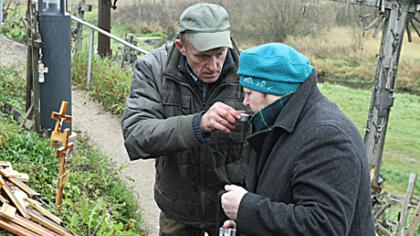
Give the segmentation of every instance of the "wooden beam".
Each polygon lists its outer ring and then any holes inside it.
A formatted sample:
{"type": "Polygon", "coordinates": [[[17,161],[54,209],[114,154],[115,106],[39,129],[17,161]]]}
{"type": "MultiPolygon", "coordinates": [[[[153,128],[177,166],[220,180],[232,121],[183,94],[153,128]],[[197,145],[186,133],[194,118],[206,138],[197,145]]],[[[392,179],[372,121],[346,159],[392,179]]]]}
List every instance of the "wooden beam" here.
{"type": "Polygon", "coordinates": [[[32,209],[28,209],[28,214],[29,214],[31,219],[40,224],[57,233],[61,235],[68,236],[72,236],[73,234],[63,227],[50,220],[46,218],[36,211],[32,209]]]}
{"type": "Polygon", "coordinates": [[[16,214],[16,208],[7,204],[3,204],[3,205],[0,210],[0,216],[8,220],[36,233],[42,236],[59,236],[59,234],[57,234],[47,229],[16,214]]]}
{"type": "Polygon", "coordinates": [[[0,211],[0,216],[4,217],[6,219],[10,220],[14,218],[16,214],[16,208],[6,203],[4,203],[1,208],[0,211]]]}
{"type": "MultiPolygon", "coordinates": [[[[98,0],[98,26],[102,29],[109,33],[111,32],[111,0],[98,0]]],[[[112,56],[112,51],[110,45],[110,38],[102,34],[98,34],[98,54],[102,57],[112,56]]]]}
{"type": "Polygon", "coordinates": [[[33,222],[18,215],[15,215],[17,216],[13,219],[11,221],[24,227],[42,236],[59,236],[61,235],[46,228],[44,228],[40,225],[33,222]]]}
{"type": "Polygon", "coordinates": [[[409,177],[409,181],[405,198],[403,202],[402,212],[397,226],[396,235],[403,235],[405,225],[407,220],[409,207],[410,201],[413,195],[416,181],[417,177],[416,173],[411,173],[409,177]]]}
{"type": "Polygon", "coordinates": [[[12,167],[11,162],[7,161],[0,161],[0,167],[5,167],[3,168],[12,167]]]}
{"type": "Polygon", "coordinates": [[[31,231],[24,228],[19,225],[9,221],[5,219],[0,217],[0,228],[5,230],[18,236],[39,236],[39,235],[31,231]]]}
{"type": "Polygon", "coordinates": [[[21,173],[17,171],[8,169],[0,169],[0,175],[1,175],[7,178],[17,178],[21,180],[26,182],[29,181],[29,176],[27,174],[21,173]]]}
{"type": "Polygon", "coordinates": [[[419,203],[416,208],[412,221],[408,228],[406,236],[414,236],[415,232],[416,234],[416,229],[419,227],[420,223],[420,203],[419,203]]]}
{"type": "Polygon", "coordinates": [[[14,195],[12,191],[8,185],[6,183],[3,178],[3,177],[0,176],[0,188],[3,188],[4,191],[24,218],[28,218],[30,218],[26,209],[22,204],[14,195]]]}
{"type": "Polygon", "coordinates": [[[31,207],[36,210],[43,215],[52,221],[59,225],[60,225],[63,223],[61,219],[51,213],[42,207],[42,205],[36,201],[32,199],[28,198],[25,199],[25,200],[30,206],[31,207]]]}
{"type": "Polygon", "coordinates": [[[28,194],[28,195],[32,197],[36,196],[40,196],[42,194],[40,194],[34,190],[18,179],[16,178],[9,178],[9,181],[16,185],[18,187],[23,191],[28,194]]]}

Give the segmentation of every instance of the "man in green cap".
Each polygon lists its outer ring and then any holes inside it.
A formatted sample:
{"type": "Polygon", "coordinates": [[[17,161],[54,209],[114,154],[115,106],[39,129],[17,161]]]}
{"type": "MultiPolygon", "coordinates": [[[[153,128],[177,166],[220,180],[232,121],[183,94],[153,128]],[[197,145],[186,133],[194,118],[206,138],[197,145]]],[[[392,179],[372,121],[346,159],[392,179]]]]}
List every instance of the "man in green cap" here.
{"type": "Polygon", "coordinates": [[[122,124],[126,148],[131,160],[156,158],[156,175],[154,193],[157,204],[161,210],[160,221],[160,235],[202,235],[206,232],[213,236],[216,226],[216,208],[217,194],[227,183],[243,185],[249,150],[243,139],[250,130],[250,124],[237,122],[240,118],[240,110],[244,110],[242,103],[244,96],[236,74],[239,51],[231,39],[227,12],[223,7],[213,4],[200,3],[188,7],[181,15],[179,25],[179,35],[175,41],[164,45],[155,51],[146,55],[135,65],[131,91],[126,101],[122,124]]]}

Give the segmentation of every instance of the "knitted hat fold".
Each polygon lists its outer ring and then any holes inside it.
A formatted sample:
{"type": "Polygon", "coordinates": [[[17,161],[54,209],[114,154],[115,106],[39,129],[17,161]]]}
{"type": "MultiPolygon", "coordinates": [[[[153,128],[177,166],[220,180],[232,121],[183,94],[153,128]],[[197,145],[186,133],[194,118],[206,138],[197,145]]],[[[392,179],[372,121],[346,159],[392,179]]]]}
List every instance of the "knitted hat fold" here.
{"type": "Polygon", "coordinates": [[[241,52],[238,73],[240,80],[240,84],[244,87],[260,92],[282,96],[292,93],[299,89],[300,85],[305,81],[314,70],[307,57],[301,54],[289,46],[279,43],[270,43],[254,47],[241,52]]]}

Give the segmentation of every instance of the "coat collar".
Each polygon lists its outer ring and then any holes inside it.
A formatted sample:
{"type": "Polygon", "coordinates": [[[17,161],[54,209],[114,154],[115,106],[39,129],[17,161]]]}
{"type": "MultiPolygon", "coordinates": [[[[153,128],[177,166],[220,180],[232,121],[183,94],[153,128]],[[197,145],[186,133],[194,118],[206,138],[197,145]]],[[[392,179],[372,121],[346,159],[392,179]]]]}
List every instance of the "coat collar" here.
{"type": "Polygon", "coordinates": [[[319,90],[316,82],[317,78],[315,70],[309,77],[302,85],[300,89],[291,97],[284,107],[280,112],[274,124],[273,129],[278,127],[283,129],[290,133],[294,131],[295,127],[302,115],[306,113],[318,100],[322,98],[322,95],[319,90]]]}
{"type": "MultiPolygon", "coordinates": [[[[278,115],[272,128],[256,132],[248,137],[248,140],[252,143],[262,140],[261,136],[280,128],[287,131],[287,132],[292,133],[301,117],[304,114],[320,99],[323,97],[317,86],[316,82],[317,78],[315,70],[309,77],[302,85],[298,91],[292,95],[288,101],[278,115]]],[[[259,144],[252,146],[260,146],[259,144]]]]}

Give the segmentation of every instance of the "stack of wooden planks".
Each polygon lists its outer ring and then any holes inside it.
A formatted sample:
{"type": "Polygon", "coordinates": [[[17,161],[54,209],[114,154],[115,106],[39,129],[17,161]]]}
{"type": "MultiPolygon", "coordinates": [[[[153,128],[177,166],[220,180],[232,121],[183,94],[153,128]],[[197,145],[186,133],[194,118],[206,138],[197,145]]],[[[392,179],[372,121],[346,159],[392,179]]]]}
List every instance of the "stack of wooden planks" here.
{"type": "Polygon", "coordinates": [[[65,228],[61,219],[54,215],[44,208],[43,209],[42,204],[35,200],[41,195],[25,184],[29,179],[28,175],[19,172],[13,169],[10,162],[0,161],[0,202],[1,206],[0,211],[0,228],[16,235],[34,236],[36,235],[55,236],[62,235],[69,236],[74,235],[71,231],[65,228]]]}

